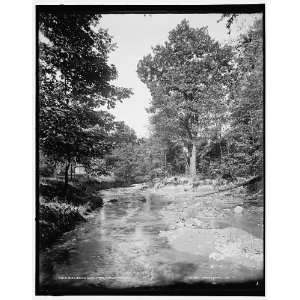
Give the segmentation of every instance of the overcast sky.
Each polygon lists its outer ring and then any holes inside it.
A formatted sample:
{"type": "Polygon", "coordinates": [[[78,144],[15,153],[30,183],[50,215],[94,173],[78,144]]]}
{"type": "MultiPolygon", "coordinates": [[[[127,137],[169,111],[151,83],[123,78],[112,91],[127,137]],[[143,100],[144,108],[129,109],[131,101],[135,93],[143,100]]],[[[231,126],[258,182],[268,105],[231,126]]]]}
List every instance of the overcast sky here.
{"type": "Polygon", "coordinates": [[[118,47],[110,56],[109,62],[116,65],[119,76],[114,84],[133,89],[134,95],[127,99],[122,103],[117,104],[115,109],[109,111],[116,116],[117,120],[123,121],[135,130],[139,137],[148,136],[148,115],[144,109],[149,106],[151,97],[147,88],[139,79],[136,72],[138,61],[151,52],[151,47],[162,43],[168,39],[168,32],[174,28],[186,17],[192,27],[199,27],[208,26],[208,31],[213,38],[223,43],[231,39],[236,38],[238,32],[244,31],[253,21],[256,15],[243,15],[233,29],[231,35],[228,35],[224,22],[217,23],[221,15],[217,14],[191,14],[187,15],[181,14],[165,14],[148,16],[131,14],[125,15],[115,15],[103,15],[101,22],[101,27],[106,28],[113,37],[113,41],[117,43],[118,47]]]}

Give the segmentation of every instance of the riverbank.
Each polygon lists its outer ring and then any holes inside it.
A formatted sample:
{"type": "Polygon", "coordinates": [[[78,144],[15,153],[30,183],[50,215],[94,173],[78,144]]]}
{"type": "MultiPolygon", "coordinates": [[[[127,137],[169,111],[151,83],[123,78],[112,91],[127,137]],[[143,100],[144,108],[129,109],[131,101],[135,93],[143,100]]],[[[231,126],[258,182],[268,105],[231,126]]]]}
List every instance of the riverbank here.
{"type": "MultiPolygon", "coordinates": [[[[225,282],[238,281],[238,277],[234,272],[228,273],[225,265],[230,265],[237,269],[247,269],[247,274],[240,280],[262,280],[264,269],[264,203],[260,191],[249,194],[249,187],[241,186],[222,192],[217,192],[237,185],[224,180],[220,182],[209,179],[204,179],[195,183],[186,177],[173,177],[158,181],[151,185],[135,185],[128,192],[129,194],[137,191],[135,195],[142,194],[145,198],[149,209],[154,209],[161,206],[157,211],[166,227],[158,232],[159,237],[165,239],[174,250],[194,256],[200,256],[206,258],[211,269],[207,271],[206,277],[215,282],[225,282]]],[[[116,196],[118,191],[110,190],[103,194],[107,203],[117,202],[116,196]]],[[[122,197],[117,200],[121,202],[123,197],[127,194],[122,191],[122,197]]],[[[198,280],[204,274],[199,274],[194,277],[198,280]]],[[[261,192],[262,187],[258,185],[261,192]]]]}
{"type": "MultiPolygon", "coordinates": [[[[264,227],[263,216],[264,212],[262,199],[259,197],[249,200],[247,189],[243,187],[237,188],[226,192],[213,194],[202,197],[198,196],[214,192],[217,188],[212,180],[203,180],[201,184],[196,186],[181,178],[176,180],[176,184],[165,184],[157,183],[152,191],[155,194],[168,199],[172,202],[162,209],[160,213],[169,229],[160,232],[160,236],[166,238],[171,246],[176,250],[194,255],[206,256],[211,263],[211,268],[217,268],[220,261],[228,263],[233,263],[240,267],[249,269],[250,279],[263,277],[264,263],[263,249],[264,245],[263,241],[264,227]]],[[[168,179],[168,182],[175,181],[168,179]]]]}
{"type": "Polygon", "coordinates": [[[174,185],[170,184],[160,188],[138,184],[123,188],[111,188],[100,192],[104,207],[89,216],[87,220],[62,236],[57,243],[41,252],[40,258],[41,270],[40,279],[42,291],[54,291],[58,294],[64,294],[77,288],[86,292],[100,291],[104,293],[117,290],[123,291],[132,290],[156,291],[169,287],[180,288],[182,293],[186,289],[210,287],[216,289],[230,288],[230,286],[243,289],[242,293],[258,293],[262,291],[264,282],[263,277],[263,206],[245,201],[247,194],[243,188],[225,193],[215,194],[208,197],[197,197],[201,192],[214,188],[209,186],[193,187],[187,183],[174,185]]]}
{"type": "Polygon", "coordinates": [[[64,183],[56,178],[42,178],[39,189],[40,193],[39,198],[39,235],[40,247],[43,248],[49,246],[59,238],[64,233],[73,229],[78,223],[86,221],[89,214],[103,205],[103,200],[98,194],[100,189],[103,188],[103,183],[93,178],[81,177],[69,184],[67,195],[64,195],[64,183]]]}

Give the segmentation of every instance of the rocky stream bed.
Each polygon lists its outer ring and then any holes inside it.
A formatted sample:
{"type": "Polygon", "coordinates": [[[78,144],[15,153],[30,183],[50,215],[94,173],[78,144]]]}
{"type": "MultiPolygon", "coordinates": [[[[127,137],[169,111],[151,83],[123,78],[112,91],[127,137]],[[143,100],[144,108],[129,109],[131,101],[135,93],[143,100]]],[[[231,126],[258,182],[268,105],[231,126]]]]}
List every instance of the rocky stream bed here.
{"type": "Polygon", "coordinates": [[[76,226],[74,230],[67,232],[54,244],[42,252],[39,259],[40,267],[39,278],[41,293],[68,293],[75,290],[104,292],[130,289],[155,290],[163,291],[162,287],[179,286],[183,289],[199,283],[211,285],[237,284],[251,282],[251,288],[262,288],[264,267],[263,218],[264,212],[262,204],[245,203],[242,188],[201,198],[195,196],[213,189],[211,185],[204,185],[191,190],[187,185],[167,186],[156,188],[148,188],[143,185],[134,185],[127,188],[117,188],[101,191],[104,206],[90,214],[87,221],[76,226]]]}

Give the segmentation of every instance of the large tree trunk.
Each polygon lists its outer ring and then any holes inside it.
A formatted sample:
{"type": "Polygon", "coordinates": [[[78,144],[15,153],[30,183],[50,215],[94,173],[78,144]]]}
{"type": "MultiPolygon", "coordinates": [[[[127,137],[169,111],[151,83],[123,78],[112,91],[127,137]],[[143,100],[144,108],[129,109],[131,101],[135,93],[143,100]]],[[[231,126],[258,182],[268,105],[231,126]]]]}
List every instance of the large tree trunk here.
{"type": "Polygon", "coordinates": [[[189,165],[190,155],[188,147],[184,146],[183,145],[182,151],[185,165],[184,170],[185,176],[189,176],[189,165]]]}
{"type": "Polygon", "coordinates": [[[219,128],[219,143],[220,157],[219,161],[220,167],[221,170],[222,162],[222,155],[223,157],[222,148],[222,126],[220,123],[219,128]]]}
{"type": "Polygon", "coordinates": [[[221,169],[222,163],[222,158],[223,154],[222,149],[222,143],[220,138],[219,148],[220,152],[219,164],[221,169]]]}
{"type": "Polygon", "coordinates": [[[185,175],[188,176],[189,174],[189,160],[188,156],[184,153],[184,157],[185,167],[185,175]]]}
{"type": "Polygon", "coordinates": [[[70,179],[72,182],[73,178],[73,166],[74,165],[70,164],[70,179]]]}
{"type": "Polygon", "coordinates": [[[195,142],[193,142],[192,145],[190,160],[190,172],[189,172],[191,177],[195,177],[196,175],[196,159],[197,151],[195,142]]]}
{"type": "Polygon", "coordinates": [[[68,175],[69,171],[70,164],[69,160],[66,164],[64,178],[65,176],[64,187],[64,192],[66,198],[68,190],[68,185],[69,173],[68,175]]]}

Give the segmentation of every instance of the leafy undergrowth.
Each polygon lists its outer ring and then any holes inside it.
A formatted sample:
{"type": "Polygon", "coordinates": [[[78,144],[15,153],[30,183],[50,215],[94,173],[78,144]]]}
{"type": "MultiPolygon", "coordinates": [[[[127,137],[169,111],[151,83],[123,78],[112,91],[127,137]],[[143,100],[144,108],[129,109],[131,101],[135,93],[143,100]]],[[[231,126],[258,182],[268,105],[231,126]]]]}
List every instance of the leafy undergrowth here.
{"type": "Polygon", "coordinates": [[[54,200],[56,202],[61,202],[71,204],[76,206],[83,205],[87,203],[99,202],[100,197],[96,194],[101,188],[101,183],[93,178],[85,178],[83,177],[71,182],[68,187],[67,194],[65,198],[64,191],[64,185],[63,181],[58,180],[54,178],[43,179],[40,185],[40,195],[44,198],[46,202],[50,202],[54,200]]]}
{"type": "Polygon", "coordinates": [[[64,183],[58,179],[52,178],[42,179],[40,184],[39,227],[40,236],[39,236],[41,248],[43,248],[51,244],[65,232],[71,230],[80,222],[84,221],[87,214],[100,207],[103,205],[103,200],[97,193],[101,187],[101,183],[93,178],[87,178],[81,177],[75,181],[71,182],[68,188],[67,196],[64,196],[64,183]]]}
{"type": "Polygon", "coordinates": [[[43,248],[55,241],[57,238],[65,232],[74,229],[75,225],[82,221],[85,221],[85,219],[82,215],[79,208],[68,204],[53,202],[46,203],[42,202],[40,205],[39,226],[40,234],[40,244],[42,248],[43,248]]]}

